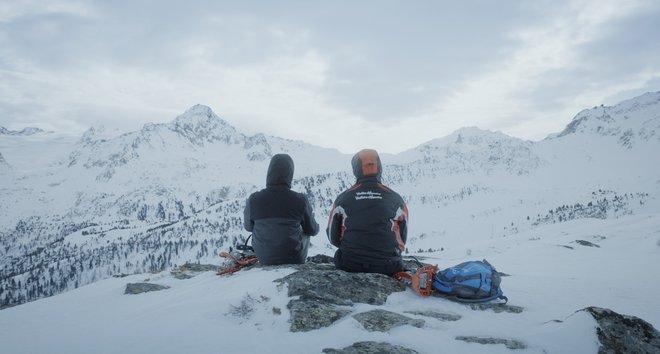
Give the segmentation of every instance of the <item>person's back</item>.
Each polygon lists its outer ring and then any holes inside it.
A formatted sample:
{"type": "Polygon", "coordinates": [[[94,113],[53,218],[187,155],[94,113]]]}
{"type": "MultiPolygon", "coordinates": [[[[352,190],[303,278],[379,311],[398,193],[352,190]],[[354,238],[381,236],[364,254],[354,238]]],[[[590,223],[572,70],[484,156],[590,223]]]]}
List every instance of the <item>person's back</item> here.
{"type": "Polygon", "coordinates": [[[307,256],[309,237],[318,234],[319,227],[315,220],[311,206],[307,199],[303,194],[290,190],[294,168],[293,161],[289,155],[283,154],[276,154],[271,160],[267,175],[267,187],[253,194],[248,198],[244,212],[244,226],[246,230],[252,232],[252,245],[260,263],[266,265],[304,263],[307,256]]]}
{"type": "Polygon", "coordinates": [[[382,170],[380,159],[376,151],[364,149],[352,158],[353,172],[357,179],[356,184],[338,196],[333,206],[326,232],[331,243],[339,248],[335,254],[335,266],[346,271],[380,273],[390,275],[403,269],[401,254],[404,250],[407,236],[407,224],[408,212],[407,207],[400,195],[383,185],[380,181],[382,170]]]}

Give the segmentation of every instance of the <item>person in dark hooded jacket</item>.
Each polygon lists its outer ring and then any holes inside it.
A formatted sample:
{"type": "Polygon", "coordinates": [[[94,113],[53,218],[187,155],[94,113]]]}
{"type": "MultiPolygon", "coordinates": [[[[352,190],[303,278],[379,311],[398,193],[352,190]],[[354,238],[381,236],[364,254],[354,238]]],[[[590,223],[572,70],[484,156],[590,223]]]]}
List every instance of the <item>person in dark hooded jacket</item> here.
{"type": "Polygon", "coordinates": [[[352,158],[353,172],[357,180],[353,186],[339,195],[334,202],[326,231],[331,244],[338,247],[334,257],[336,267],[345,271],[377,273],[390,275],[403,270],[401,253],[405,250],[407,234],[408,208],[401,196],[381,183],[382,165],[378,153],[371,149],[363,149],[352,158]]]}
{"type": "Polygon", "coordinates": [[[294,168],[293,158],[286,154],[276,154],[271,159],[267,174],[267,187],[249,196],[244,211],[244,226],[246,230],[252,232],[252,244],[258,260],[262,265],[293,264],[305,263],[307,255],[310,236],[316,235],[319,230],[319,225],[315,220],[312,208],[305,195],[291,190],[294,168]]]}

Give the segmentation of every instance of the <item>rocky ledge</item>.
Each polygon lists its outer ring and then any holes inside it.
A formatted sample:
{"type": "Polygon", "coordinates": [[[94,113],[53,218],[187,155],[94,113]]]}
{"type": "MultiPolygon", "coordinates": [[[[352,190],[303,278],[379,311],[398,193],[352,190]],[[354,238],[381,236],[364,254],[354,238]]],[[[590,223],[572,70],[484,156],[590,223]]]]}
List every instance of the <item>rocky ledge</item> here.
{"type": "Polygon", "coordinates": [[[598,324],[597,331],[598,338],[601,344],[598,354],[655,353],[660,353],[660,333],[649,323],[639,318],[632,316],[622,315],[611,310],[597,307],[589,307],[582,310],[592,315],[598,324]]]}

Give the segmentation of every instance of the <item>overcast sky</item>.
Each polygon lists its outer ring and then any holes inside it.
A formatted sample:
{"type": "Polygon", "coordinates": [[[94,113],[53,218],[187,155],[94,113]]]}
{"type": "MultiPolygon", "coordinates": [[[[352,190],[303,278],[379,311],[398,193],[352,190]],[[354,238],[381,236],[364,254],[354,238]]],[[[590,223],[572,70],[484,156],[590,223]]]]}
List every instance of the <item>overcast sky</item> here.
{"type": "Polygon", "coordinates": [[[0,125],[13,130],[29,126],[79,134],[91,126],[128,131],[138,130],[147,122],[168,122],[195,104],[205,104],[240,131],[250,135],[258,132],[334,148],[349,154],[367,146],[386,152],[399,152],[467,126],[503,132],[522,139],[537,140],[562,129],[580,110],[602,104],[614,104],[648,91],[660,91],[660,1],[608,0],[580,1],[393,1],[383,0],[353,1],[193,1],[119,1],[38,1],[0,0],[0,125]]]}

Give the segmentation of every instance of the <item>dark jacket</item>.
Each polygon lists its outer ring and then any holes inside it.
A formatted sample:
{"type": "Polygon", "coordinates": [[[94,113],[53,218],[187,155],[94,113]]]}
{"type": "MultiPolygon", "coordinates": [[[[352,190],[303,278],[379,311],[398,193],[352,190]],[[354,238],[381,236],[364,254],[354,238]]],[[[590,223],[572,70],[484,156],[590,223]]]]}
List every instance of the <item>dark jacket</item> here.
{"type": "Polygon", "coordinates": [[[349,271],[380,273],[390,275],[403,269],[401,254],[405,249],[405,243],[407,239],[407,231],[408,209],[401,196],[381,183],[382,165],[376,150],[362,150],[352,158],[353,172],[357,179],[356,184],[338,196],[333,206],[326,231],[331,244],[339,248],[335,254],[335,263],[338,268],[349,271]]]}
{"type": "Polygon", "coordinates": [[[265,265],[305,263],[309,241],[309,237],[318,234],[319,226],[315,220],[312,208],[305,195],[290,190],[293,177],[294,167],[293,161],[289,155],[283,154],[276,154],[271,160],[267,175],[267,187],[249,196],[244,211],[244,226],[246,230],[252,232],[252,245],[260,263],[265,265]]]}

